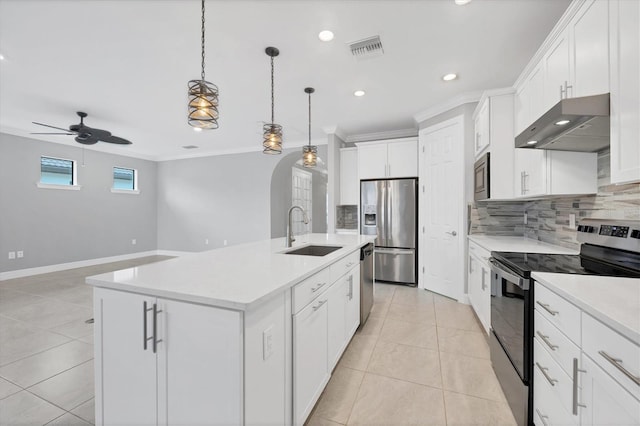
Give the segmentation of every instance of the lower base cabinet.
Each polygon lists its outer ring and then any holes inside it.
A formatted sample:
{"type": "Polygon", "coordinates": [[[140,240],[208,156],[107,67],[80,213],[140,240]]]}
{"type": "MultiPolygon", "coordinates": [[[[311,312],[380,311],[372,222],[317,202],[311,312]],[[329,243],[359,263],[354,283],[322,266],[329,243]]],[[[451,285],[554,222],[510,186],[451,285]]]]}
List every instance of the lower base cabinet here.
{"type": "Polygon", "coordinates": [[[490,256],[489,252],[474,243],[469,242],[468,273],[467,281],[468,287],[468,294],[471,305],[484,328],[486,333],[489,334],[491,319],[491,273],[488,261],[490,256]]]}
{"type": "Polygon", "coordinates": [[[242,394],[243,347],[240,312],[98,288],[94,292],[94,310],[96,318],[96,425],[241,424],[243,419],[242,394]]]}

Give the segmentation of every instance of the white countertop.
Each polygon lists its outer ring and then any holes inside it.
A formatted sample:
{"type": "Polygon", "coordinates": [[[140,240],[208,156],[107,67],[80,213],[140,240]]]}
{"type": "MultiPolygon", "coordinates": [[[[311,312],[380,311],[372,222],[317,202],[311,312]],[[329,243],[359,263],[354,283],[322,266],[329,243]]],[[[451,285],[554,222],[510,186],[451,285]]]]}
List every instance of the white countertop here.
{"type": "Polygon", "coordinates": [[[540,241],[517,236],[500,236],[478,235],[469,235],[468,239],[477,244],[490,251],[522,252],[535,253],[562,254],[579,254],[579,249],[572,249],[546,243],[540,241]]]}
{"type": "Polygon", "coordinates": [[[634,342],[640,345],[640,279],[632,278],[593,276],[569,274],[533,272],[532,278],[568,300],[584,311],[634,342]]]}
{"type": "Polygon", "coordinates": [[[309,234],[296,237],[293,248],[311,244],[344,246],[343,248],[322,257],[284,254],[285,249],[285,238],[260,241],[190,254],[168,260],[89,277],[85,280],[89,285],[128,291],[141,294],[168,298],[240,310],[245,310],[292,286],[366,244],[375,240],[375,236],[325,234],[309,234]]]}

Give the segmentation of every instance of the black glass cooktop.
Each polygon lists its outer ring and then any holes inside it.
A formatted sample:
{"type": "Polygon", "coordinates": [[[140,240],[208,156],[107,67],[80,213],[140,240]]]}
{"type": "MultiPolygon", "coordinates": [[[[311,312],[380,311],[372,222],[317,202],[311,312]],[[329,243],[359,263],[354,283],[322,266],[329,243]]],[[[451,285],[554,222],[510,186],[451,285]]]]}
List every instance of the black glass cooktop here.
{"type": "Polygon", "coordinates": [[[636,253],[608,249],[596,246],[583,245],[580,255],[547,254],[535,253],[501,252],[492,252],[492,257],[499,262],[525,278],[529,278],[532,272],[543,272],[594,275],[630,277],[640,278],[640,256],[636,253]]]}

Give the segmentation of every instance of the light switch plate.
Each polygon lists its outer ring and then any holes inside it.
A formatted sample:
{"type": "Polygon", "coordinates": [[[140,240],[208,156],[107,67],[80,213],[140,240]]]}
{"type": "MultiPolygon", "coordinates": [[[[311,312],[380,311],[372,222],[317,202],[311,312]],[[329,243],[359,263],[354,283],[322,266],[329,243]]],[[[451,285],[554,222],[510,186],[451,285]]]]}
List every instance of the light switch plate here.
{"type": "Polygon", "coordinates": [[[576,217],[575,214],[571,213],[570,215],[569,213],[569,228],[572,229],[576,229],[576,220],[575,222],[576,217]]]}
{"type": "Polygon", "coordinates": [[[24,252],[22,251],[17,251],[17,258],[23,258],[24,256],[24,252]]]}
{"type": "Polygon", "coordinates": [[[8,253],[8,259],[12,260],[16,258],[16,253],[13,251],[9,252],[8,253]]]}

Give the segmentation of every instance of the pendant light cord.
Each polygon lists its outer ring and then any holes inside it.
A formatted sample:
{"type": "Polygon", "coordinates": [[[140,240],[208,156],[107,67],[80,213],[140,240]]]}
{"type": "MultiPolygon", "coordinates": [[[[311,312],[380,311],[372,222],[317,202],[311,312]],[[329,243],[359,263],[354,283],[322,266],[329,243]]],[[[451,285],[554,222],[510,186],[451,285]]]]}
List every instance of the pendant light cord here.
{"type": "Polygon", "coordinates": [[[271,62],[271,121],[272,125],[275,122],[274,117],[274,58],[272,55],[270,60],[271,62]]]}
{"type": "Polygon", "coordinates": [[[201,25],[201,56],[202,60],[201,69],[201,80],[205,82],[205,0],[202,0],[201,5],[202,12],[201,25]]]}
{"type": "Polygon", "coordinates": [[[309,114],[309,125],[308,123],[309,129],[309,141],[308,145],[311,146],[311,93],[309,93],[309,108],[308,106],[309,114]]]}

